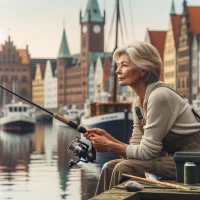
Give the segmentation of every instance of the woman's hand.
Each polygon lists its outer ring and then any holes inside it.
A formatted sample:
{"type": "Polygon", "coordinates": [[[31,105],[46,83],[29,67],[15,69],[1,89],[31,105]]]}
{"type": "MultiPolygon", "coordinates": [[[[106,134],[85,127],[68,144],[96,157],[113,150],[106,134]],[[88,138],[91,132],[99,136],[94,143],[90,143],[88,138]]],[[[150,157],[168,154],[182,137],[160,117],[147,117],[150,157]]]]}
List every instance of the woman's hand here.
{"type": "Polygon", "coordinates": [[[88,129],[86,133],[84,133],[84,138],[85,136],[88,140],[92,140],[90,138],[95,136],[96,135],[103,136],[107,138],[108,140],[110,136],[110,134],[109,133],[102,129],[98,128],[94,128],[92,129],[88,129]]]}
{"type": "Polygon", "coordinates": [[[105,136],[103,135],[98,135],[94,133],[93,132],[93,136],[90,136],[90,139],[93,145],[97,152],[105,152],[109,151],[109,145],[111,141],[105,136]]]}

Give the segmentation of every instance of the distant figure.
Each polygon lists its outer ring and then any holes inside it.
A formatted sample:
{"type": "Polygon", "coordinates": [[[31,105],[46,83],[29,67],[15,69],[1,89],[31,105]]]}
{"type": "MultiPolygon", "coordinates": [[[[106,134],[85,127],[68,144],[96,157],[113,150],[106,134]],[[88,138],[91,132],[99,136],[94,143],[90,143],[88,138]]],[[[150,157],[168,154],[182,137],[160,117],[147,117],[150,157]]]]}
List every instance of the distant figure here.
{"type": "Polygon", "coordinates": [[[125,173],[143,177],[145,172],[153,173],[163,178],[175,179],[175,164],[173,160],[173,156],[176,151],[200,151],[200,124],[191,110],[190,106],[184,99],[162,82],[159,79],[161,71],[162,62],[158,50],[150,44],[143,42],[135,42],[119,48],[114,53],[113,58],[117,65],[117,74],[120,86],[130,86],[138,96],[133,105],[133,117],[134,121],[132,137],[129,144],[125,144],[114,138],[105,130],[97,128],[90,129],[83,135],[92,142],[97,152],[113,152],[121,156],[121,159],[114,160],[110,161],[103,166],[96,192],[97,195],[111,188],[125,180],[121,173],[125,173]]]}

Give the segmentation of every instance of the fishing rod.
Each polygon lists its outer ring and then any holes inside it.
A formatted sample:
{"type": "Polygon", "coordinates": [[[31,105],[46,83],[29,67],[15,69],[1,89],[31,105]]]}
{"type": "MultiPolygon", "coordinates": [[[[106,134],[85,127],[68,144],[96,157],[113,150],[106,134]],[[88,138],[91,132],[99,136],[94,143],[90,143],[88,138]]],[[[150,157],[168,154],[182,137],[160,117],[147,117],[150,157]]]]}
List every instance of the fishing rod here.
{"type": "Polygon", "coordinates": [[[1,88],[14,95],[20,98],[33,105],[37,107],[51,115],[55,118],[71,127],[72,128],[82,133],[85,133],[86,131],[87,130],[83,127],[75,123],[74,122],[67,119],[57,113],[50,112],[50,111],[46,109],[31,101],[22,96],[21,96],[14,92],[0,85],[0,89],[1,88]]]}

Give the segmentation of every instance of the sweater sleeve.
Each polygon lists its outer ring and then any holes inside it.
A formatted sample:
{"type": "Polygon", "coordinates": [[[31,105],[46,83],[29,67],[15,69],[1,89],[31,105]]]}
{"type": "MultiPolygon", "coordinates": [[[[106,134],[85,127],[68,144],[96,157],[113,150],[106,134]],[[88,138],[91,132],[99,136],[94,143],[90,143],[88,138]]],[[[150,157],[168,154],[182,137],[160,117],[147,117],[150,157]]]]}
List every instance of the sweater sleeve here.
{"type": "Polygon", "coordinates": [[[163,146],[162,143],[163,139],[170,130],[176,119],[177,118],[176,111],[173,111],[174,105],[172,109],[173,102],[170,101],[170,93],[162,90],[161,88],[158,88],[151,93],[148,100],[147,107],[147,115],[146,124],[144,127],[144,134],[141,139],[140,144],[135,145],[131,144],[127,146],[126,153],[127,158],[130,159],[134,159],[147,160],[157,156],[157,153],[161,151],[163,146]]]}
{"type": "Polygon", "coordinates": [[[141,141],[143,133],[141,130],[142,123],[141,125],[141,123],[138,119],[136,114],[135,109],[137,102],[137,100],[135,100],[133,104],[133,110],[132,108],[133,118],[133,128],[132,137],[130,139],[129,143],[133,145],[139,145],[141,141]]]}

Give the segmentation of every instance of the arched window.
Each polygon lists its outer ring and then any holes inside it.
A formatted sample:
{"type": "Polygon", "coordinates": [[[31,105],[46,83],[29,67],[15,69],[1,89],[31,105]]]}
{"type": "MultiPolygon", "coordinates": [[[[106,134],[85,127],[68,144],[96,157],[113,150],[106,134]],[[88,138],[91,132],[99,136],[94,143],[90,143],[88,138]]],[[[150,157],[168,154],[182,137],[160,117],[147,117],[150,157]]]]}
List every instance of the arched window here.
{"type": "Polygon", "coordinates": [[[179,78],[178,80],[178,88],[180,88],[181,87],[180,80],[179,78]]]}
{"type": "Polygon", "coordinates": [[[187,87],[189,87],[189,78],[187,78],[187,87]]]}
{"type": "Polygon", "coordinates": [[[28,80],[26,76],[22,76],[21,82],[22,81],[23,82],[27,82],[28,80]]]}
{"type": "Polygon", "coordinates": [[[185,83],[183,79],[182,82],[182,88],[185,88],[185,83]]]}

